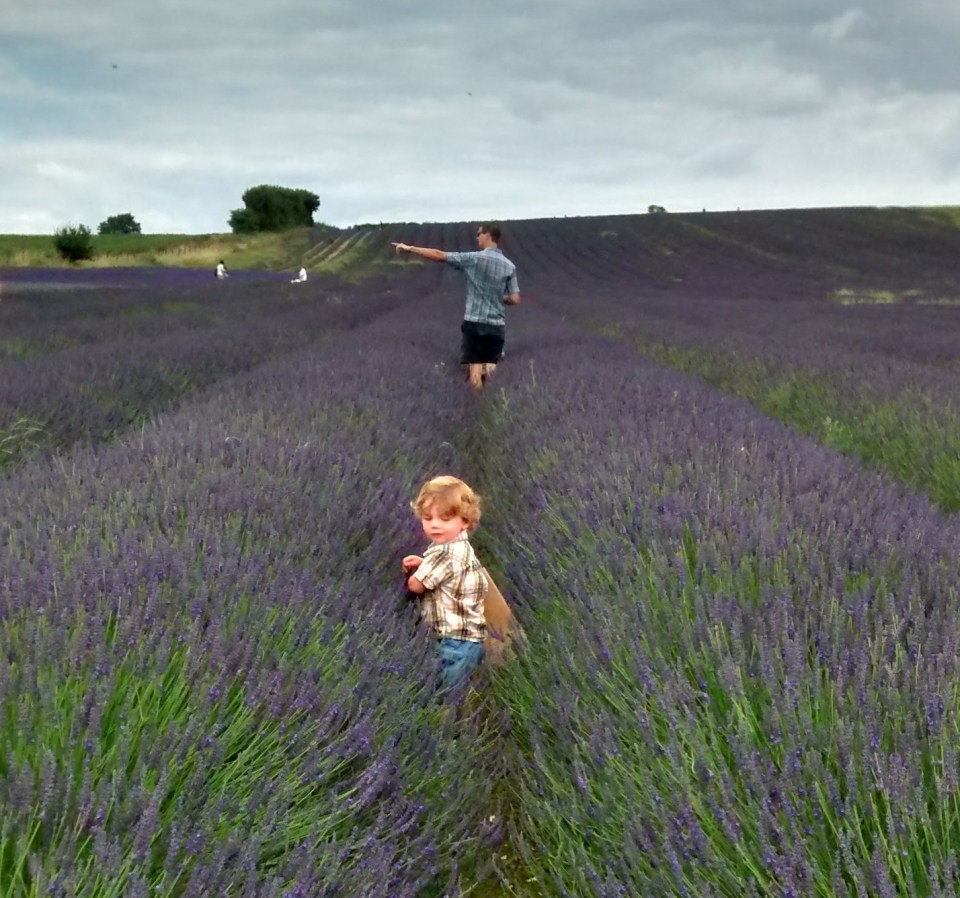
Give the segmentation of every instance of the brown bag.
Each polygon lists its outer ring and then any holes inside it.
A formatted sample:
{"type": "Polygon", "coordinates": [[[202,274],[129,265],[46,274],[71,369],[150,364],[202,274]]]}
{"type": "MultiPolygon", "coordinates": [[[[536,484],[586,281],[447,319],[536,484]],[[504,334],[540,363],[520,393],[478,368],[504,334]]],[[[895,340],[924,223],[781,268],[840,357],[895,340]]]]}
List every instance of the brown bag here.
{"type": "Polygon", "coordinates": [[[485,663],[496,666],[509,659],[526,640],[524,631],[487,570],[483,569],[488,583],[484,598],[484,611],[487,633],[484,645],[485,663]]]}

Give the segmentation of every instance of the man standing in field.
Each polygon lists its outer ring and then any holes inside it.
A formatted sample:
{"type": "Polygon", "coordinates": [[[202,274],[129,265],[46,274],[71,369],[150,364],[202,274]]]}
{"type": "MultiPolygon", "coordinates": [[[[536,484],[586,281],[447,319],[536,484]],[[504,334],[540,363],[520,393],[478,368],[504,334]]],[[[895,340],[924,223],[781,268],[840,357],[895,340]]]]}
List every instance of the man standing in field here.
{"type": "Polygon", "coordinates": [[[487,375],[494,369],[502,354],[505,335],[504,306],[520,303],[520,296],[515,266],[498,248],[501,232],[497,224],[480,224],[476,236],[479,252],[447,252],[437,249],[394,243],[397,252],[408,252],[430,260],[444,262],[463,271],[466,277],[466,304],[464,320],[461,326],[461,364],[468,366],[469,383],[473,389],[480,390],[487,375]]]}

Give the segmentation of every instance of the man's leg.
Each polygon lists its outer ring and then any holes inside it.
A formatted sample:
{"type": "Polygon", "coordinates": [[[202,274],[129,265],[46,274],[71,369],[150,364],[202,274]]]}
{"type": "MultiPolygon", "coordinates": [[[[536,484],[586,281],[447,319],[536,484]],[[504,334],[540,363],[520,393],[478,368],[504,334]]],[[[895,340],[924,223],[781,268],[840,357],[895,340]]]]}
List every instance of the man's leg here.
{"type": "Polygon", "coordinates": [[[461,326],[461,364],[465,366],[470,387],[475,390],[482,390],[482,366],[469,361],[476,357],[476,339],[475,327],[471,322],[464,321],[461,326]]]}

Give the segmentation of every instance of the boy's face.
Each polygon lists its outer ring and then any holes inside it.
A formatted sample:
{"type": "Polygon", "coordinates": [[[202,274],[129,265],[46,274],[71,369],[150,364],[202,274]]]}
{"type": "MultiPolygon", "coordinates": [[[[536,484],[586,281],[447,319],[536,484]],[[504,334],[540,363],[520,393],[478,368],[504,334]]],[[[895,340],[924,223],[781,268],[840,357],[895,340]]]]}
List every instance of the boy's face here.
{"type": "Polygon", "coordinates": [[[422,510],[421,521],[425,535],[435,544],[439,544],[453,541],[463,532],[469,528],[468,522],[463,518],[447,511],[438,510],[435,506],[429,505],[422,510]]]}

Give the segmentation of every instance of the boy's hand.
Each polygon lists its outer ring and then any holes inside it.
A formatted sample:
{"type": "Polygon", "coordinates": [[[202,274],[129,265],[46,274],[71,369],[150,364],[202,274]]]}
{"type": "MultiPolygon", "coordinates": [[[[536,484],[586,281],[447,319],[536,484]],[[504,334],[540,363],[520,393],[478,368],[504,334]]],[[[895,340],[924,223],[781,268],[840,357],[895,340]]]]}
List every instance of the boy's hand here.
{"type": "Polygon", "coordinates": [[[415,570],[418,569],[423,560],[421,556],[409,555],[402,560],[402,567],[405,574],[409,574],[415,570]]]}

